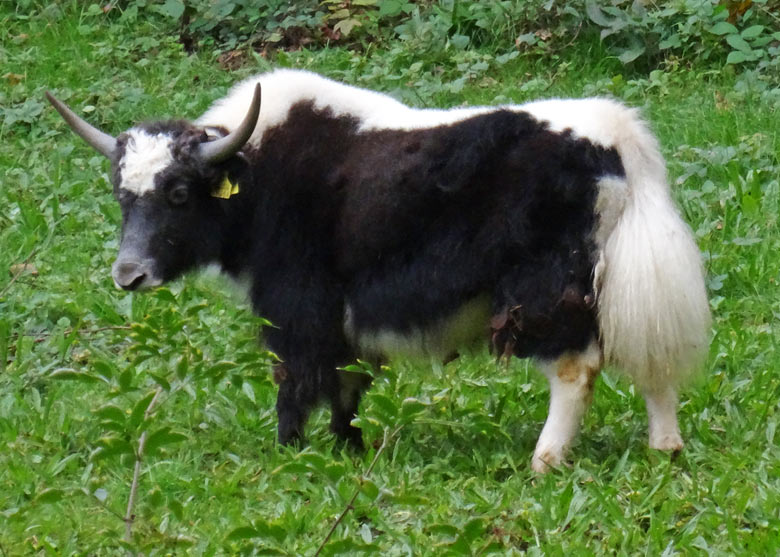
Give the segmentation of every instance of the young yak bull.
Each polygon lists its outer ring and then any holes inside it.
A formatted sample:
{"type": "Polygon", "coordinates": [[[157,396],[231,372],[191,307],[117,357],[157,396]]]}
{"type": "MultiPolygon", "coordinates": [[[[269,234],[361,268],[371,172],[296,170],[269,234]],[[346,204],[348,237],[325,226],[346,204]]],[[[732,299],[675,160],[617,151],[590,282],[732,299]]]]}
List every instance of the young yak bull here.
{"type": "Polygon", "coordinates": [[[361,432],[350,424],[365,386],[364,378],[336,370],[358,357],[377,358],[390,354],[413,353],[445,357],[476,338],[488,339],[499,354],[535,358],[551,386],[549,413],[531,463],[537,472],[561,464],[592,398],[594,381],[604,364],[614,365],[636,381],[648,406],[650,447],[676,451],[683,446],[676,413],[678,387],[700,363],[707,348],[710,317],[697,246],[671,200],[659,145],[634,110],[607,99],[549,100],[522,105],[444,110],[414,110],[385,95],[344,85],[303,71],[279,70],[245,80],[194,122],[170,121],[140,124],[114,138],[89,125],[51,95],[47,97],[76,133],[111,161],[114,190],[123,214],[121,245],[112,272],[116,285],[129,291],[157,286],[197,267],[217,262],[228,275],[250,277],[252,306],[276,326],[265,331],[265,341],[284,361],[276,370],[279,442],[299,440],[311,408],[323,398],[332,407],[332,431],[359,446],[361,432]]]}

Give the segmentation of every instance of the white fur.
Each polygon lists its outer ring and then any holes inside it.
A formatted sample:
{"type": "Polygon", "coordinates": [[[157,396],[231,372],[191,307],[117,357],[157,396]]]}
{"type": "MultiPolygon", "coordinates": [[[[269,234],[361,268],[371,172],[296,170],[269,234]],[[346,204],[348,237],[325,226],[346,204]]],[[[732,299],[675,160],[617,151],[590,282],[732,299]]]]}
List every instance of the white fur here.
{"type": "Polygon", "coordinates": [[[347,306],[345,318],[345,334],[356,343],[362,353],[368,355],[404,356],[416,358],[424,357],[447,358],[459,349],[487,336],[490,311],[490,300],[486,294],[470,300],[448,317],[440,320],[426,329],[417,328],[405,333],[384,329],[377,331],[363,331],[355,330],[351,314],[351,308],[347,306]]]}
{"type": "MultiPolygon", "coordinates": [[[[676,388],[699,365],[707,346],[710,319],[699,253],[689,228],[680,217],[669,195],[665,166],[656,141],[634,110],[610,99],[552,99],[511,106],[444,109],[411,109],[387,95],[338,83],[312,73],[293,70],[278,70],[250,78],[234,87],[226,97],[216,102],[198,121],[199,125],[235,128],[243,120],[257,82],[262,83],[262,104],[258,125],[250,141],[258,146],[266,129],[284,122],[293,103],[310,100],[320,109],[328,108],[336,115],[352,115],[362,131],[381,129],[417,129],[454,123],[469,117],[501,109],[525,112],[548,123],[552,131],[570,130],[575,135],[607,148],[616,147],[625,168],[626,179],[606,175],[600,180],[596,208],[600,221],[593,237],[600,252],[593,279],[598,293],[599,319],[605,358],[636,380],[643,392],[664,391],[667,387],[676,388]]],[[[431,352],[429,345],[439,350],[438,334],[417,330],[407,337],[393,331],[379,331],[359,339],[366,347],[431,352]]]]}
{"type": "Polygon", "coordinates": [[[682,220],[670,196],[664,162],[655,138],[638,118],[629,112],[616,131],[615,144],[625,168],[628,189],[624,200],[613,202],[626,204],[602,248],[603,265],[599,273],[599,320],[605,359],[631,376],[644,392],[664,391],[668,388],[676,389],[702,362],[708,346],[710,315],[699,251],[689,228],[682,220]]]}
{"type": "Polygon", "coordinates": [[[603,98],[586,98],[584,99],[552,99],[532,102],[517,107],[540,120],[548,122],[551,131],[558,132],[570,129],[576,137],[586,138],[593,143],[606,147],[616,146],[626,138],[626,127],[639,118],[636,110],[627,107],[616,101],[603,98]]]}
{"type": "Polygon", "coordinates": [[[151,135],[134,127],[128,131],[129,138],[126,145],[126,149],[119,166],[120,174],[120,187],[139,196],[146,194],[154,189],[154,176],[169,165],[173,159],[170,147],[172,142],[171,137],[163,134],[151,135]]]}
{"type": "Polygon", "coordinates": [[[601,248],[605,246],[608,237],[616,226],[622,214],[630,194],[628,182],[621,177],[606,176],[599,179],[597,197],[595,205],[595,212],[599,217],[596,229],[594,233],[594,240],[597,246],[601,248]]]}
{"type": "Polygon", "coordinates": [[[195,123],[202,126],[222,126],[230,130],[235,129],[244,118],[253,96],[256,82],[262,84],[262,100],[258,125],[249,142],[259,146],[264,131],[285,121],[292,105],[302,101],[312,101],[318,109],[328,108],[336,115],[349,115],[358,119],[360,131],[383,129],[407,130],[427,128],[455,123],[476,115],[497,111],[502,109],[527,112],[536,118],[549,122],[553,131],[571,129],[577,135],[604,146],[612,146],[620,136],[620,127],[626,119],[636,118],[636,111],[609,99],[554,99],[519,105],[507,105],[443,109],[417,109],[409,107],[385,94],[340,83],[307,71],[281,69],[251,77],[233,87],[225,97],[216,101],[195,123]]]}
{"type": "Polygon", "coordinates": [[[582,419],[592,400],[592,379],[590,374],[597,373],[601,366],[601,351],[596,343],[592,343],[581,353],[576,355],[568,354],[555,361],[543,361],[539,363],[539,368],[548,379],[550,387],[550,399],[548,416],[537,443],[532,461],[532,468],[537,472],[542,473],[547,471],[549,467],[556,467],[561,465],[571,444],[576,438],[581,426],[582,419]],[[566,379],[560,377],[560,365],[564,357],[576,365],[577,376],[566,379]]]}
{"type": "Polygon", "coordinates": [[[258,125],[249,142],[259,146],[264,131],[285,121],[292,105],[304,101],[312,101],[317,109],[330,109],[334,115],[349,115],[358,119],[360,131],[380,129],[417,129],[437,126],[456,122],[477,114],[498,110],[500,107],[457,108],[448,110],[434,109],[415,109],[407,106],[387,95],[333,81],[313,73],[297,70],[280,69],[272,72],[252,77],[238,84],[223,98],[215,102],[195,123],[204,126],[223,126],[230,131],[236,128],[244,118],[254,93],[255,83],[260,82],[262,86],[262,100],[258,125]]]}

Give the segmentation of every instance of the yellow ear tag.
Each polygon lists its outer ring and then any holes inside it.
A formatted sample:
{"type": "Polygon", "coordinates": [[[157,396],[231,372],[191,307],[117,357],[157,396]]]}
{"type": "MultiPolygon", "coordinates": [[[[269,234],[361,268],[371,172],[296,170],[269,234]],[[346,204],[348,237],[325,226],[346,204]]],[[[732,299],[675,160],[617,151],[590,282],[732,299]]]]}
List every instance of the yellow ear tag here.
{"type": "Polygon", "coordinates": [[[220,185],[218,189],[212,193],[213,197],[224,199],[229,199],[233,195],[239,193],[239,189],[238,184],[231,183],[227,175],[226,175],[223,181],[220,185]]]}

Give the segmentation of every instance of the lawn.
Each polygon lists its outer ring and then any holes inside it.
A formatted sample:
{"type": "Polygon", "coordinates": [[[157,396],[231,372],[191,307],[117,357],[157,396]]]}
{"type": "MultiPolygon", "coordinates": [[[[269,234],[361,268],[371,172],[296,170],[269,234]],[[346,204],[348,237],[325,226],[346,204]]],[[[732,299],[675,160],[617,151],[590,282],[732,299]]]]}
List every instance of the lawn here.
{"type": "Polygon", "coordinates": [[[356,555],[646,554],[775,555],[780,551],[780,374],[780,230],[780,68],[671,56],[652,64],[624,65],[595,35],[583,32],[558,51],[518,50],[513,43],[458,47],[457,33],[449,50],[416,50],[412,40],[353,48],[336,43],[267,52],[206,40],[188,54],[165,17],[120,16],[74,0],[52,4],[29,2],[0,4],[0,275],[0,555],[223,554],[356,555]],[[676,199],[703,252],[714,319],[711,350],[704,371],[683,395],[680,416],[686,447],[676,458],[647,448],[645,407],[634,387],[613,373],[602,374],[570,466],[540,477],[530,471],[530,457],[547,411],[547,384],[529,361],[498,362],[486,352],[469,353],[447,364],[394,361],[377,379],[361,406],[360,424],[369,450],[357,456],[341,448],[328,432],[325,411],[312,416],[304,450],[281,448],[275,443],[275,387],[268,371],[275,357],[256,343],[262,319],[252,315],[239,290],[217,275],[192,276],[145,295],[116,291],[109,270],[118,246],[119,209],[112,196],[105,161],[71,133],[42,95],[49,89],[98,126],[114,135],[140,120],[165,117],[194,118],[240,78],[277,66],[302,68],[389,93],[418,107],[493,104],[559,96],[611,95],[641,108],[662,142],[676,199]],[[129,538],[126,517],[140,436],[146,438],[129,538]]]}

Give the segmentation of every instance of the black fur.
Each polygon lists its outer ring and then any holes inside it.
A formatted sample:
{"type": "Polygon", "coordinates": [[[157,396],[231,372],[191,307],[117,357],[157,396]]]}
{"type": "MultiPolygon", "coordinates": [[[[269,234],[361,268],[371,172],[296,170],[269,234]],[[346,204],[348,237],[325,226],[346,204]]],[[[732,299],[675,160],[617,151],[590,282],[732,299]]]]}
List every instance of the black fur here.
{"type": "Polygon", "coordinates": [[[581,350],[598,335],[592,288],[597,180],[604,175],[624,175],[618,154],[566,133],[554,133],[526,113],[498,110],[450,125],[412,131],[385,130],[357,133],[358,121],[317,109],[309,102],[293,106],[285,123],[265,131],[259,150],[248,150],[215,168],[203,164],[193,156],[195,144],[206,139],[204,132],[180,121],[146,126],[150,132],[162,131],[176,136],[175,162],[159,176],[156,192],[138,199],[119,193],[124,217],[124,238],[152,228],[151,249],[162,276],[167,280],[203,263],[217,261],[230,273],[251,275],[253,307],[276,326],[265,331],[265,341],[285,361],[276,374],[280,384],[277,406],[280,442],[287,443],[300,438],[310,409],[320,400],[328,401],[333,408],[332,429],[337,435],[360,445],[360,433],[350,424],[366,381],[346,379],[335,369],[351,362],[358,355],[344,331],[345,308],[349,304],[352,323],[360,332],[387,329],[403,332],[432,325],[477,295],[491,295],[494,318],[484,328],[499,353],[552,358],[568,350],[581,350]],[[165,189],[176,183],[187,183],[192,197],[185,207],[173,207],[165,201],[165,189]],[[226,201],[210,196],[227,173],[240,187],[240,193],[226,201]]]}

